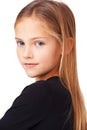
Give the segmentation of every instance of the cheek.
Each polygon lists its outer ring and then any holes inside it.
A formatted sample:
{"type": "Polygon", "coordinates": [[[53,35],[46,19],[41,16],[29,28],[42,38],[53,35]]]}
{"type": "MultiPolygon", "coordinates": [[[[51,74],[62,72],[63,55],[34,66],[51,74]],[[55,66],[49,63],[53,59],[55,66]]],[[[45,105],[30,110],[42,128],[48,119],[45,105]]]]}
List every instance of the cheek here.
{"type": "Polygon", "coordinates": [[[48,51],[41,52],[40,54],[40,51],[37,55],[38,59],[41,63],[46,64],[53,65],[51,64],[55,65],[53,64],[58,64],[60,59],[60,54],[57,49],[57,52],[56,50],[54,51],[46,50],[48,51]]]}
{"type": "Polygon", "coordinates": [[[20,52],[19,54],[19,49],[17,47],[16,52],[19,59],[20,52]]]}
{"type": "Polygon", "coordinates": [[[50,54],[50,52],[48,56],[48,61],[46,62],[50,62],[50,64],[54,66],[58,65],[59,66],[61,54],[60,53],[60,49],[59,51],[55,49],[55,51],[52,51],[54,52],[50,54]]]}
{"type": "Polygon", "coordinates": [[[20,49],[16,48],[18,49],[16,51],[17,55],[18,58],[20,62],[21,60],[22,55],[20,54],[22,54],[20,50],[20,49]]]}

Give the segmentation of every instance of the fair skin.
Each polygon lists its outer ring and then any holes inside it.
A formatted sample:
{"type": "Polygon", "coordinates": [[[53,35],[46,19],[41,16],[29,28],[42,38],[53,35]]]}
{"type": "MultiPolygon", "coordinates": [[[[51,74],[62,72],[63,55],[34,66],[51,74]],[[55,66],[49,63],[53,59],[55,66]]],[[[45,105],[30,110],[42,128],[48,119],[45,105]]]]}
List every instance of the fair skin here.
{"type": "Polygon", "coordinates": [[[25,70],[28,76],[36,79],[37,80],[45,80],[49,78],[54,76],[58,76],[58,67],[60,59],[61,53],[60,44],[59,46],[58,40],[57,40],[48,32],[53,31],[47,26],[48,25],[34,16],[30,16],[32,17],[27,17],[17,22],[16,26],[15,27],[15,37],[17,45],[17,53],[19,60],[21,64],[25,70]]]}

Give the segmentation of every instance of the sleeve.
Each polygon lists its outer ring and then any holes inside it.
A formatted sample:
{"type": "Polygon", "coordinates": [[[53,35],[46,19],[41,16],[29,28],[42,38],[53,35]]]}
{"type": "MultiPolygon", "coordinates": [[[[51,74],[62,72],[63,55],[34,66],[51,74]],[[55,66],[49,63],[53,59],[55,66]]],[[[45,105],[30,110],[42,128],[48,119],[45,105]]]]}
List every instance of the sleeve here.
{"type": "Polygon", "coordinates": [[[37,83],[35,83],[25,88],[19,97],[16,98],[11,107],[5,114],[1,120],[0,121],[0,130],[26,130],[33,127],[35,125],[42,120],[43,120],[43,118],[47,115],[45,114],[49,111],[49,107],[48,105],[50,101],[49,100],[49,96],[48,96],[49,94],[45,86],[46,86],[46,84],[41,82],[37,83]]]}

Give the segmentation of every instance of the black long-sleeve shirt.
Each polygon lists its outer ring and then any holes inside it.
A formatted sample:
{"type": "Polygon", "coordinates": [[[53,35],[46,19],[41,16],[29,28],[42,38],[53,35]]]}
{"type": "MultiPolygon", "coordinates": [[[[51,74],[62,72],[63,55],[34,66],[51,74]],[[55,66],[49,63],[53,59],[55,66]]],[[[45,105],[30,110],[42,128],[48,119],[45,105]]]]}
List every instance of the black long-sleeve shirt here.
{"type": "Polygon", "coordinates": [[[73,113],[71,108],[72,106],[72,102],[70,94],[67,90],[62,84],[59,78],[60,77],[54,76],[56,77],[52,77],[44,81],[38,81],[24,88],[24,89],[20,95],[16,98],[11,107],[5,114],[1,120],[0,121],[0,130],[72,130],[73,124],[73,113]]]}

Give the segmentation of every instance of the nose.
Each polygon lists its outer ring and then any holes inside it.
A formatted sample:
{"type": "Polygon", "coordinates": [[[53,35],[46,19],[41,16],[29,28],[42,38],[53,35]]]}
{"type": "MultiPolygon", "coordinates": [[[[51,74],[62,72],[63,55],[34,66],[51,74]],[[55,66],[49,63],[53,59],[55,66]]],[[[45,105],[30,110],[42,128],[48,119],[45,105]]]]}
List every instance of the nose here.
{"type": "Polygon", "coordinates": [[[24,52],[23,57],[26,58],[32,58],[33,57],[32,48],[30,46],[26,45],[24,49],[24,52]]]}

